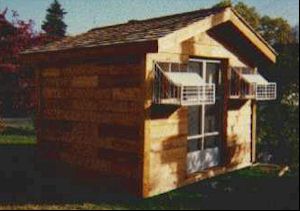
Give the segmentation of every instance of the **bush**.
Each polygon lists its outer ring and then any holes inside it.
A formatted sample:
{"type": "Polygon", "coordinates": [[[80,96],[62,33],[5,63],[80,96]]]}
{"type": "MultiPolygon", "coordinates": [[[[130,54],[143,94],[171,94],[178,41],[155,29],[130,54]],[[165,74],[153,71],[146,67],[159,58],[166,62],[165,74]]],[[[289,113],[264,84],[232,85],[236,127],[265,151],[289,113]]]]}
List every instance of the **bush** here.
{"type": "MultiPolygon", "coordinates": [[[[258,113],[258,148],[259,156],[261,159],[266,156],[270,158],[269,162],[272,162],[280,164],[286,164],[298,168],[299,164],[299,105],[287,104],[282,101],[276,101],[275,103],[267,105],[263,104],[259,106],[258,113]]],[[[262,160],[266,161],[265,159],[262,160]]]]}

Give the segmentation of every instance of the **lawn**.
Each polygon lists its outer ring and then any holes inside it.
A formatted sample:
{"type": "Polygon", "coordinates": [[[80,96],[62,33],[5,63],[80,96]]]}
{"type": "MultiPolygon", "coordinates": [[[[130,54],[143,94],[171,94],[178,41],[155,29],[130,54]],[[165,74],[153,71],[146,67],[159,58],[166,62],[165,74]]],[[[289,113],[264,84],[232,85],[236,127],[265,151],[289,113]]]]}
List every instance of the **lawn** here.
{"type": "Polygon", "coordinates": [[[109,185],[106,181],[110,178],[90,178],[88,181],[80,175],[77,171],[63,164],[40,160],[36,151],[34,130],[32,125],[28,124],[17,125],[10,125],[0,136],[0,209],[89,209],[93,210],[122,209],[144,210],[148,209],[152,210],[157,209],[173,209],[177,210],[188,209],[262,209],[299,209],[299,175],[298,170],[287,174],[283,177],[278,177],[276,170],[268,172],[259,167],[253,167],[207,180],[146,200],[138,199],[123,192],[120,186],[109,185]]]}
{"type": "Polygon", "coordinates": [[[36,142],[35,130],[34,129],[33,122],[30,120],[20,120],[8,119],[10,120],[5,120],[3,124],[4,128],[2,130],[0,124],[0,144],[4,145],[5,144],[9,144],[7,145],[14,144],[35,144],[36,142]]]}

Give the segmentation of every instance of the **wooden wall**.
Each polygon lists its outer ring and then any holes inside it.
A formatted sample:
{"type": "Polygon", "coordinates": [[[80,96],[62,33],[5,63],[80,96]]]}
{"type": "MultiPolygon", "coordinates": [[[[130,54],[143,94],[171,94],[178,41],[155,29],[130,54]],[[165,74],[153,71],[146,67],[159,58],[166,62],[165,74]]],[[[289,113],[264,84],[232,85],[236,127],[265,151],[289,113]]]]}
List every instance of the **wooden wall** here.
{"type": "MultiPolygon", "coordinates": [[[[225,153],[226,157],[224,160],[227,165],[194,175],[187,175],[186,165],[187,159],[187,137],[188,133],[187,114],[187,108],[182,107],[158,106],[153,106],[151,102],[152,96],[152,82],[153,78],[152,73],[154,61],[169,62],[177,62],[186,63],[190,57],[219,59],[229,66],[247,66],[243,59],[232,52],[208,34],[208,33],[204,32],[182,43],[173,45],[165,44],[171,48],[163,47],[164,51],[156,54],[152,53],[147,55],[146,74],[146,89],[145,110],[147,111],[145,123],[144,167],[144,189],[143,193],[144,197],[154,196],[203,179],[250,165],[251,151],[251,101],[243,102],[238,106],[226,98],[224,102],[224,111],[225,115],[224,126],[228,126],[224,130],[225,139],[224,147],[226,147],[225,153]]],[[[226,78],[226,66],[223,70],[226,78]]]]}
{"type": "Polygon", "coordinates": [[[227,161],[227,165],[237,165],[241,163],[251,163],[251,136],[252,124],[251,117],[252,113],[251,100],[244,101],[242,100],[233,100],[229,102],[228,109],[228,117],[227,138],[228,154],[227,161]]]}
{"type": "Polygon", "coordinates": [[[140,186],[138,183],[141,177],[142,163],[141,149],[143,145],[144,111],[143,105],[144,57],[140,56],[136,62],[111,64],[95,63],[80,64],[54,65],[39,70],[40,96],[38,140],[39,146],[43,153],[49,158],[62,160],[74,166],[85,169],[106,174],[112,176],[119,176],[133,182],[131,186],[136,192],[140,186]]]}
{"type": "Polygon", "coordinates": [[[143,190],[143,196],[148,197],[174,189],[180,186],[186,180],[186,167],[187,145],[187,108],[174,106],[169,106],[153,105],[152,101],[153,61],[170,62],[180,62],[187,61],[189,57],[178,54],[159,53],[157,54],[148,54],[146,60],[146,97],[145,104],[146,118],[145,122],[144,167],[143,190]]]}
{"type": "Polygon", "coordinates": [[[48,157],[65,161],[80,168],[88,169],[110,175],[120,176],[133,182],[130,187],[145,197],[153,196],[205,178],[246,166],[250,164],[248,152],[249,137],[251,138],[251,105],[250,101],[238,107],[230,102],[224,108],[228,108],[229,112],[223,125],[228,125],[226,137],[227,156],[227,165],[210,171],[191,176],[187,175],[186,169],[187,153],[187,109],[183,107],[165,106],[153,106],[152,101],[153,61],[186,63],[190,57],[198,57],[224,60],[228,65],[241,66],[246,65],[243,59],[233,53],[207,33],[204,32],[172,48],[164,48],[163,52],[146,54],[146,57],[140,56],[138,60],[129,60],[137,62],[125,63],[126,59],[119,63],[103,63],[95,62],[53,65],[39,70],[40,98],[38,118],[39,125],[38,136],[40,149],[45,152],[48,157]],[[237,115],[241,115],[241,121],[233,120],[237,115]],[[235,139],[231,137],[237,137],[235,141],[228,142],[235,139]],[[234,130],[230,130],[233,126],[234,130]]]}
{"type": "Polygon", "coordinates": [[[167,111],[162,111],[164,114],[157,116],[153,113],[157,113],[158,108],[152,108],[152,115],[152,120],[150,124],[151,130],[150,138],[151,142],[150,149],[150,161],[149,172],[150,176],[149,187],[149,194],[152,195],[170,190],[174,189],[184,182],[186,178],[186,167],[187,145],[187,108],[183,107],[170,107],[166,106],[167,111]],[[168,117],[163,116],[168,112],[168,117]]]}

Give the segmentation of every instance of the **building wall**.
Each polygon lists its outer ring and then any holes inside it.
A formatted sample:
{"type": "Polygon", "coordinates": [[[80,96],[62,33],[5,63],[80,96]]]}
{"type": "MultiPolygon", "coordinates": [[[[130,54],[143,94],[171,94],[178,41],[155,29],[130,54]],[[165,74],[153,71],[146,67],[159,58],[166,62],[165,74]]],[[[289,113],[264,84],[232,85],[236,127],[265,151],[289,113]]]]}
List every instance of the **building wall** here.
{"type": "Polygon", "coordinates": [[[143,97],[144,61],[143,57],[139,57],[135,62],[127,63],[113,63],[108,64],[96,63],[57,65],[39,69],[40,97],[40,103],[38,117],[39,121],[38,130],[38,141],[41,151],[49,158],[62,160],[76,167],[106,174],[112,176],[119,176],[127,180],[132,182],[131,187],[136,191],[141,186],[137,184],[142,174],[141,150],[143,143],[143,130],[144,126],[143,121],[144,112],[143,107],[143,97]]]}
{"type": "Polygon", "coordinates": [[[229,165],[236,165],[242,163],[251,163],[251,132],[252,124],[251,117],[252,113],[251,100],[243,101],[238,101],[234,100],[229,102],[228,109],[228,116],[227,120],[228,124],[227,129],[227,136],[228,156],[227,160],[229,165]]]}
{"type": "Polygon", "coordinates": [[[233,102],[228,99],[224,101],[224,109],[228,110],[225,116],[224,126],[228,127],[224,129],[226,153],[225,166],[191,176],[187,175],[186,167],[187,157],[187,122],[187,109],[182,107],[158,106],[153,106],[151,103],[152,92],[151,85],[153,79],[152,75],[153,65],[154,61],[167,62],[175,62],[186,63],[190,57],[199,57],[220,59],[224,61],[230,66],[247,66],[243,59],[234,54],[223,45],[216,40],[207,33],[202,33],[182,43],[171,45],[171,47],[163,52],[147,55],[146,75],[147,87],[147,93],[145,103],[145,108],[148,112],[146,117],[145,128],[144,191],[144,196],[151,196],[166,192],[182,186],[188,184],[229,171],[244,167],[250,165],[251,151],[251,101],[240,102],[238,106],[233,102]]]}

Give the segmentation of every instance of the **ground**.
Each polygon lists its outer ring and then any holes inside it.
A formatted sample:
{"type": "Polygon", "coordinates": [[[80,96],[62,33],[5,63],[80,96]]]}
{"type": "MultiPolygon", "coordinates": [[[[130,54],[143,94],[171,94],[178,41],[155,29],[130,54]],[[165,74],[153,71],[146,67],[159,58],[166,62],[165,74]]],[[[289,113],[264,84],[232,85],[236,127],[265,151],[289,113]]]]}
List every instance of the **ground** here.
{"type": "Polygon", "coordinates": [[[299,209],[299,175],[298,170],[285,175],[284,177],[278,177],[276,171],[267,172],[258,167],[253,167],[197,183],[166,194],[161,195],[147,200],[138,199],[125,193],[118,187],[110,186],[99,183],[95,183],[95,178],[91,178],[90,183],[73,169],[63,164],[44,161],[38,157],[36,149],[34,128],[30,122],[22,121],[22,124],[13,121],[9,121],[9,126],[0,135],[0,209],[95,209],[99,210],[108,209],[195,209],[290,209],[299,209]]]}

